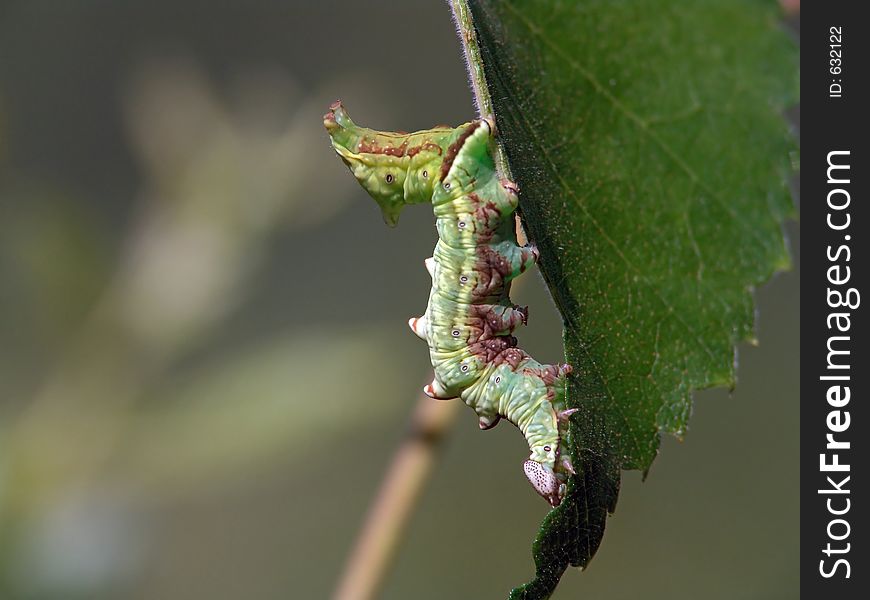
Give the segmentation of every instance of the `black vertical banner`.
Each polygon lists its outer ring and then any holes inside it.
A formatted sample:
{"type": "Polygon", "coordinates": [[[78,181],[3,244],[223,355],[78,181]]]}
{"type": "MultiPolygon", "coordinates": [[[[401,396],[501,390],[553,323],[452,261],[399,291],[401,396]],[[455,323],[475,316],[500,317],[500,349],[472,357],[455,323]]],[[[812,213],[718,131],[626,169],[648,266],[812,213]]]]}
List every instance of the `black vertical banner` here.
{"type": "Polygon", "coordinates": [[[817,0],[801,6],[801,236],[802,240],[801,311],[801,585],[803,598],[866,599],[870,574],[867,546],[870,541],[866,529],[868,474],[868,384],[870,369],[867,353],[868,333],[865,302],[870,302],[870,293],[865,284],[870,263],[866,239],[870,234],[870,218],[868,190],[868,123],[870,108],[866,82],[870,60],[868,49],[870,25],[861,15],[864,3],[847,0],[827,1],[817,0]]]}

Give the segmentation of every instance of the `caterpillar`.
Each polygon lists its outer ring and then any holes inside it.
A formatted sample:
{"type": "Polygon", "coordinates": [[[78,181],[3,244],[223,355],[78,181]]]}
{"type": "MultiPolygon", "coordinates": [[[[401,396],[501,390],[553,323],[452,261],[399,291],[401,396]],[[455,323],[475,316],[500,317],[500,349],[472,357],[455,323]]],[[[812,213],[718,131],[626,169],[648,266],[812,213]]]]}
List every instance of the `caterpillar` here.
{"type": "Polygon", "coordinates": [[[517,246],[513,218],[518,205],[518,187],[511,181],[498,178],[492,153],[495,131],[492,119],[480,119],[455,127],[443,126],[413,133],[376,131],[354,125],[340,101],[332,104],[323,119],[334,150],[380,207],[385,223],[395,227],[403,206],[427,202],[433,206],[439,240],[425,265],[433,281],[425,314],[409,320],[409,327],[428,345],[435,378],[423,390],[429,397],[440,399],[460,398],[478,414],[480,429],[491,429],[503,418],[519,427],[529,445],[530,457],[522,463],[525,474],[536,491],[553,506],[558,506],[564,497],[568,475],[576,473],[565,446],[569,416],[577,410],[566,408],[566,382],[571,366],[540,364],[517,346],[514,328],[527,323],[528,308],[515,305],[509,299],[511,281],[536,263],[540,254],[534,245],[517,246]]]}

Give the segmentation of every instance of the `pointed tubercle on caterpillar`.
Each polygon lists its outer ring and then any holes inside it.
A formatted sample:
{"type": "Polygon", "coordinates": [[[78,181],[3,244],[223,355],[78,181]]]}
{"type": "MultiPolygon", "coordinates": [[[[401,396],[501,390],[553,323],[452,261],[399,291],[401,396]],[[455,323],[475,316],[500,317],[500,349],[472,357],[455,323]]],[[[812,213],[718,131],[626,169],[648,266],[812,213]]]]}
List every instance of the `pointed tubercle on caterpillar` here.
{"type": "Polygon", "coordinates": [[[420,317],[413,317],[408,320],[408,324],[411,330],[421,339],[426,340],[427,318],[425,314],[420,317]]]}
{"type": "Polygon", "coordinates": [[[479,426],[481,430],[486,430],[491,429],[497,425],[501,418],[498,414],[493,416],[479,416],[479,426]]]}
{"type": "Polygon", "coordinates": [[[433,399],[446,400],[455,398],[455,396],[448,393],[437,379],[438,378],[433,378],[432,382],[423,387],[423,390],[426,395],[433,399]]]}
{"type": "Polygon", "coordinates": [[[577,408],[572,408],[564,410],[558,412],[557,415],[558,420],[562,422],[569,422],[570,416],[574,414],[580,410],[577,408]]]}
{"type": "Polygon", "coordinates": [[[519,186],[514,182],[508,179],[501,179],[500,182],[503,188],[510,194],[514,196],[518,196],[519,192],[519,186]]]}
{"type": "Polygon", "coordinates": [[[527,325],[528,323],[529,310],[529,306],[527,305],[522,307],[516,307],[516,310],[520,313],[522,317],[522,321],[523,325],[527,325]]]}

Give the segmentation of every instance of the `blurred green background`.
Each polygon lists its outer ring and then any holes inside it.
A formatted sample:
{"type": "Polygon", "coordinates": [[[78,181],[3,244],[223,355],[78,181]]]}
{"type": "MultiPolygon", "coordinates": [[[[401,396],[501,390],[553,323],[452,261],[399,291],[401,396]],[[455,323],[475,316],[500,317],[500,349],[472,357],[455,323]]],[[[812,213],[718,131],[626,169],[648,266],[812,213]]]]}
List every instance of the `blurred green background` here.
{"type": "MultiPolygon", "coordinates": [[[[457,41],[445,2],[376,2],[28,1],[0,1],[0,597],[14,599],[328,599],[370,501],[429,372],[426,350],[404,324],[425,307],[429,278],[422,265],[436,238],[426,207],[406,212],[397,230],[385,228],[378,211],[331,150],[320,120],[329,102],[341,97],[357,122],[377,128],[410,130],[464,121],[475,114],[457,41]]],[[[798,597],[798,226],[787,226],[796,267],[758,290],[758,346],[741,345],[738,388],[698,393],[687,440],[666,439],[646,482],[629,472],[600,552],[586,573],[568,571],[556,599],[782,599],[798,597]]],[[[481,434],[471,412],[460,414],[383,591],[384,599],[500,598],[533,573],[529,546],[547,507],[529,488],[520,468],[528,449],[515,429],[505,426],[481,434]],[[470,511],[471,503],[492,507],[484,521],[470,511]]],[[[515,300],[531,306],[531,321],[521,339],[533,355],[550,362],[560,359],[560,322],[539,275],[528,275],[515,300]]]]}

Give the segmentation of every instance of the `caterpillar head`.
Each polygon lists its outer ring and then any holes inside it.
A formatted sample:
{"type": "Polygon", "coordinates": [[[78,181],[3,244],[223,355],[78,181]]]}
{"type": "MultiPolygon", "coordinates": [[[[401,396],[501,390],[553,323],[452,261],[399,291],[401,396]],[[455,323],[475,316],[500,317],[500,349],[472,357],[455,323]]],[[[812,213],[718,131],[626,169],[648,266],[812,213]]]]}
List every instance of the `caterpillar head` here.
{"type": "Polygon", "coordinates": [[[539,462],[532,460],[526,460],[523,465],[524,471],[531,484],[537,492],[554,507],[558,506],[561,502],[564,496],[566,488],[566,484],[560,481],[552,469],[539,462]]]}

